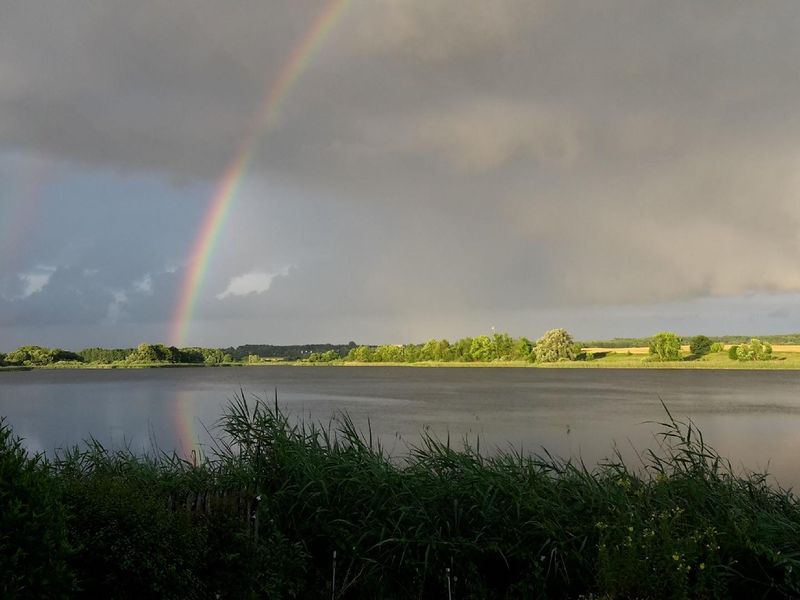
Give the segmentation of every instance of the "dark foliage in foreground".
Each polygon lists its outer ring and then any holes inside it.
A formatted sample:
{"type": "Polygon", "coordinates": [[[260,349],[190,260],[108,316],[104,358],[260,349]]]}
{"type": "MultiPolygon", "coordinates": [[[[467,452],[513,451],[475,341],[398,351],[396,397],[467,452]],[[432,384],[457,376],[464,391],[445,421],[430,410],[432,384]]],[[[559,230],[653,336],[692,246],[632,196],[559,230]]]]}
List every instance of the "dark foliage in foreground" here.
{"type": "Polygon", "coordinates": [[[800,508],[792,493],[769,486],[764,475],[737,476],[692,427],[667,419],[660,450],[647,453],[642,467],[634,471],[618,457],[594,470],[550,457],[527,457],[511,452],[485,457],[472,447],[456,450],[429,435],[402,460],[392,460],[345,416],[331,429],[299,425],[271,406],[238,398],[221,421],[224,436],[212,456],[196,465],[173,456],[154,459],[107,451],[96,442],[64,454],[49,464],[25,457],[6,426],[0,429],[0,572],[3,597],[57,597],[61,595],[130,598],[280,597],[293,598],[448,598],[448,584],[454,598],[536,598],[555,597],[662,598],[795,597],[800,594],[800,508]]]}

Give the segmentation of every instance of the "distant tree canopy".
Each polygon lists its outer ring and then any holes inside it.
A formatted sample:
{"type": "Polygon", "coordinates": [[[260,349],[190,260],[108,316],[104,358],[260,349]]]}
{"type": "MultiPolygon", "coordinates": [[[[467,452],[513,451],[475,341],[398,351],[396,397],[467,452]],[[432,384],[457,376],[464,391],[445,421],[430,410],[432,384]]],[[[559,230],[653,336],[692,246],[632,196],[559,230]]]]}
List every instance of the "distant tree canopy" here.
{"type": "Polygon", "coordinates": [[[135,350],[131,348],[125,349],[109,349],[97,347],[83,349],[77,353],[88,363],[109,364],[126,360],[129,355],[135,350]]]}
{"type": "Polygon", "coordinates": [[[342,359],[340,354],[334,350],[330,350],[325,352],[319,353],[312,353],[308,358],[308,362],[319,363],[327,363],[342,359]]]}
{"type": "Polygon", "coordinates": [[[693,337],[690,343],[690,351],[692,355],[702,356],[711,352],[712,344],[712,340],[703,334],[693,337]]]}
{"type": "Polygon", "coordinates": [[[768,360],[773,359],[772,352],[772,346],[768,343],[762,342],[761,340],[753,338],[749,342],[740,344],[737,349],[736,354],[736,360],[743,361],[768,360]]]}
{"type": "Polygon", "coordinates": [[[78,354],[57,348],[50,348],[38,346],[23,346],[7,354],[4,360],[8,365],[44,366],[54,364],[60,362],[83,362],[83,358],[78,354]]]}
{"type": "Polygon", "coordinates": [[[179,349],[173,346],[168,347],[162,344],[150,344],[142,343],[126,357],[125,362],[132,364],[167,363],[174,364],[204,364],[211,365],[229,363],[233,361],[231,356],[220,349],[195,347],[179,349]]]}
{"type": "Polygon", "coordinates": [[[223,348],[223,351],[228,354],[236,361],[248,361],[248,357],[252,355],[261,358],[292,360],[306,359],[312,354],[320,354],[332,350],[343,356],[358,345],[352,341],[347,344],[320,344],[286,345],[249,344],[236,347],[223,348]]]}
{"type": "Polygon", "coordinates": [[[547,363],[568,360],[575,360],[578,354],[578,350],[571,336],[565,329],[560,328],[548,331],[535,343],[534,352],[536,362],[547,363]]]}
{"type": "Polygon", "coordinates": [[[362,345],[351,348],[344,356],[346,362],[375,362],[410,363],[430,361],[441,362],[479,362],[531,360],[533,345],[527,338],[521,337],[516,339],[505,333],[492,333],[494,334],[462,338],[452,343],[445,339],[432,339],[422,344],[406,344],[371,346],[362,345]]]}
{"type": "Polygon", "coordinates": [[[681,340],[675,333],[669,332],[659,332],[651,340],[649,347],[650,360],[667,361],[676,361],[681,359],[681,340]]]}

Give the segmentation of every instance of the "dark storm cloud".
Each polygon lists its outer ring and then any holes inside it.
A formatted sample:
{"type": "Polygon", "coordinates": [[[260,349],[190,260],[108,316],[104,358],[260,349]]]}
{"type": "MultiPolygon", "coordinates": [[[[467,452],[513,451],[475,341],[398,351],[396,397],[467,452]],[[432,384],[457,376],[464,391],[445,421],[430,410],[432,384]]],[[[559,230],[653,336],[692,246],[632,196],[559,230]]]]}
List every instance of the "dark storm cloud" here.
{"type": "MultiPolygon", "coordinates": [[[[311,314],[320,332],[337,319],[374,319],[355,331],[413,332],[438,320],[452,331],[468,333],[475,320],[520,322],[536,310],[638,304],[800,291],[800,151],[800,123],[795,115],[800,96],[795,60],[800,52],[800,10],[793,2],[591,2],[440,0],[352,1],[264,134],[198,299],[197,322],[233,319],[269,327],[311,314]],[[269,285],[248,294],[223,296],[233,281],[264,281],[278,272],[269,285]]],[[[264,93],[325,3],[316,1],[218,3],[207,0],[0,3],[0,142],[5,150],[79,164],[84,169],[163,178],[164,193],[188,182],[200,185],[186,218],[119,213],[122,225],[105,227],[131,200],[89,210],[79,199],[66,200],[83,234],[67,236],[69,215],[47,228],[48,238],[8,280],[40,265],[95,269],[105,291],[97,307],[76,314],[100,314],[110,294],[126,294],[114,313],[122,322],[168,322],[193,235],[213,183],[252,127],[264,93]],[[150,289],[135,285],[150,276],[150,289]]]]}

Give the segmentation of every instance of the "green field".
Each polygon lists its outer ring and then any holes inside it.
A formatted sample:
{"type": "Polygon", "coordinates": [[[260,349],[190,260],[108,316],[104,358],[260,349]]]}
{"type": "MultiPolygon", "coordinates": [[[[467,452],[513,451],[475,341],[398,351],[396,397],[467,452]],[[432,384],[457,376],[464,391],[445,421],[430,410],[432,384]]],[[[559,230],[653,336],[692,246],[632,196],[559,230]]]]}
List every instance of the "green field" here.
{"type": "Polygon", "coordinates": [[[800,353],[794,352],[775,353],[773,360],[763,361],[740,361],[730,359],[726,352],[706,355],[693,360],[686,357],[680,361],[650,362],[645,360],[646,355],[638,354],[632,354],[610,353],[604,357],[588,361],[568,361],[535,365],[539,368],[608,368],[631,369],[641,368],[650,369],[727,369],[750,370],[763,370],[800,369],[800,353]]]}

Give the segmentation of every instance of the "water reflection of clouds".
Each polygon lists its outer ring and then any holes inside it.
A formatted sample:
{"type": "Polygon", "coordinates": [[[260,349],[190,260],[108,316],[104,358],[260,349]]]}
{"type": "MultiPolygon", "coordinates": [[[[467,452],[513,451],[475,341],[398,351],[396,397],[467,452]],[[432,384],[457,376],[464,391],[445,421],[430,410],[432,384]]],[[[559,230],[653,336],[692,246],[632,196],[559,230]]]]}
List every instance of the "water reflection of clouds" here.
{"type": "Polygon", "coordinates": [[[451,445],[459,446],[464,435],[486,452],[513,447],[528,453],[542,453],[542,447],[559,456],[583,457],[588,466],[613,455],[615,445],[632,465],[638,464],[637,452],[658,447],[654,434],[660,427],[646,421],[664,421],[666,416],[658,398],[665,400],[676,419],[694,418],[709,443],[734,462],[755,469],[768,465],[784,484],[800,482],[800,464],[794,465],[800,445],[799,373],[765,373],[603,372],[596,390],[593,385],[596,372],[478,369],[460,371],[425,369],[301,369],[273,366],[261,369],[209,369],[112,372],[41,372],[6,374],[0,380],[0,414],[6,414],[16,433],[28,438],[28,448],[49,450],[80,442],[91,433],[105,444],[132,443],[132,449],[153,450],[153,442],[166,453],[177,447],[182,455],[209,442],[205,427],[213,430],[228,400],[243,388],[250,402],[257,389],[262,400],[272,404],[277,386],[279,405],[299,421],[327,425],[331,417],[345,411],[365,434],[370,421],[374,439],[380,439],[385,449],[395,455],[405,454],[408,444],[418,443],[424,425],[442,440],[450,433],[451,445]]]}

